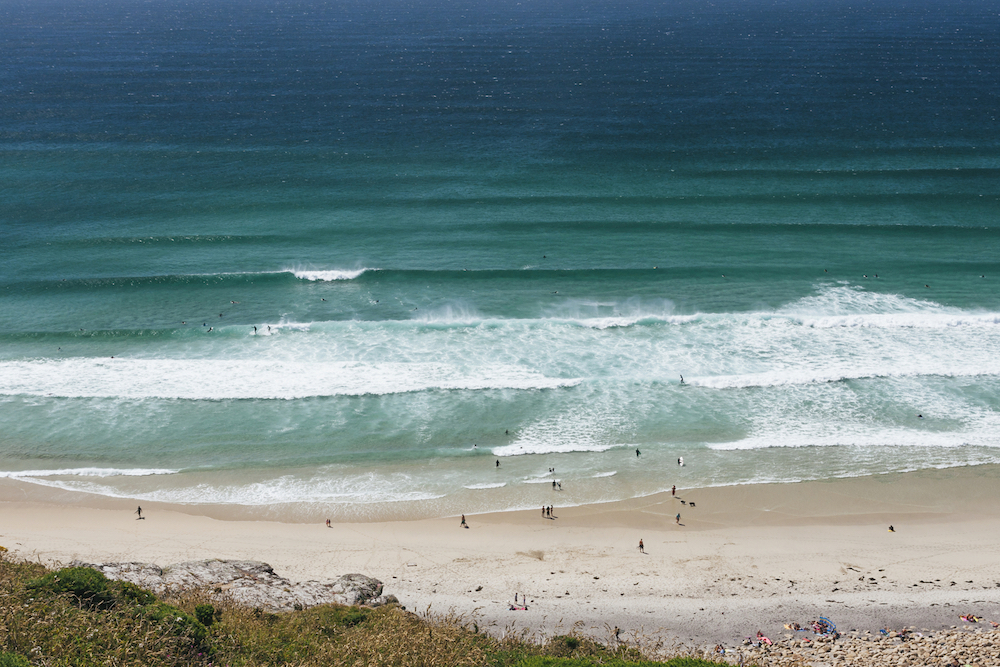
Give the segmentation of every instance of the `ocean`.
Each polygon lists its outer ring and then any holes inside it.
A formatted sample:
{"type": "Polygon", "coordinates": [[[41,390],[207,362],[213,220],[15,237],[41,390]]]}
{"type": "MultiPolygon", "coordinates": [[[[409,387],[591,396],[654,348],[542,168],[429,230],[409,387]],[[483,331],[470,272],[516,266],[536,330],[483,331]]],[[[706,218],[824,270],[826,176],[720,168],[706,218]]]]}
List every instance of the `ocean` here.
{"type": "Polygon", "coordinates": [[[447,1],[26,1],[0,3],[0,477],[89,494],[295,521],[407,518],[571,505],[644,496],[668,489],[829,478],[1000,462],[1000,10],[994,2],[790,0],[773,2],[447,1]]]}

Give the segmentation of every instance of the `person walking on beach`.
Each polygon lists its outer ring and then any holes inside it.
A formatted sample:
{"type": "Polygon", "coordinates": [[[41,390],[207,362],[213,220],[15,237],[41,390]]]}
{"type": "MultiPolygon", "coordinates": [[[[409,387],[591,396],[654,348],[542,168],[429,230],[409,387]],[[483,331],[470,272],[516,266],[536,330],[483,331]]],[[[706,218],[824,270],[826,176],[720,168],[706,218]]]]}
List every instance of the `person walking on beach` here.
{"type": "Polygon", "coordinates": [[[644,546],[643,541],[644,540],[640,539],[638,548],[640,552],[641,553],[645,553],[644,550],[644,546]]]}
{"type": "Polygon", "coordinates": [[[138,506],[137,509],[136,513],[138,516],[138,520],[145,519],[142,515],[142,510],[141,506],[138,506]]]}
{"type": "Polygon", "coordinates": [[[464,514],[461,515],[461,519],[460,526],[463,527],[468,528],[468,525],[464,514]]]}
{"type": "Polygon", "coordinates": [[[676,485],[673,485],[672,488],[672,497],[675,497],[676,495],[676,485]]]}
{"type": "Polygon", "coordinates": [[[680,525],[680,520],[681,516],[680,513],[678,513],[675,518],[675,523],[678,525],[680,525]]]}

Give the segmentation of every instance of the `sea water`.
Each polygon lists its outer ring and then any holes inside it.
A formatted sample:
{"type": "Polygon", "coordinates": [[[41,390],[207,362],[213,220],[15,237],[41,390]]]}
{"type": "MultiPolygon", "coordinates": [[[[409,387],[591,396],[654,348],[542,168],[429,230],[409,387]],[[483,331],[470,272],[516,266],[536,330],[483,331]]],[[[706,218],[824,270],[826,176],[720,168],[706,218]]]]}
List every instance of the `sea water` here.
{"type": "Polygon", "coordinates": [[[240,509],[255,515],[300,520],[433,516],[613,500],[696,486],[803,480],[1000,462],[1000,94],[1000,18],[993,2],[668,2],[341,2],[43,1],[0,5],[0,477],[103,496],[240,509]]]}

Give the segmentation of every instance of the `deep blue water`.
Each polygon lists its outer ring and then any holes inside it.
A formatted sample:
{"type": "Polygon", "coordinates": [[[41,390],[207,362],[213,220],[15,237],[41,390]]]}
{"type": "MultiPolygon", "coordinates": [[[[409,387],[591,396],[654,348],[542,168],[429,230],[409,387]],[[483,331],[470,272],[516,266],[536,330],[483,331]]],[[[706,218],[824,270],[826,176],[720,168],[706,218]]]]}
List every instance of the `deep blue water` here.
{"type": "Polygon", "coordinates": [[[44,484],[138,499],[270,507],[284,517],[444,514],[537,505],[551,500],[549,467],[564,484],[560,504],[635,496],[670,487],[815,478],[999,461],[1000,341],[1000,99],[1000,8],[990,2],[690,2],[617,4],[608,2],[55,2],[0,2],[0,474],[44,484]]]}

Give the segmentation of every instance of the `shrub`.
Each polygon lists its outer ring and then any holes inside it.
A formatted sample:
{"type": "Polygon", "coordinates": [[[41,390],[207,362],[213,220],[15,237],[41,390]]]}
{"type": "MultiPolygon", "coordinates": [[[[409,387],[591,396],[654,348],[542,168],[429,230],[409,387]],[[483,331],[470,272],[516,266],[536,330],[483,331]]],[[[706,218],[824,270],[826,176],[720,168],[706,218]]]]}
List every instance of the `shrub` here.
{"type": "Polygon", "coordinates": [[[121,600],[134,603],[140,605],[146,605],[151,604],[156,601],[156,597],[153,593],[130,582],[124,581],[115,582],[113,587],[116,591],[118,596],[121,600]]]}
{"type": "Polygon", "coordinates": [[[158,602],[144,608],[145,616],[151,620],[170,627],[172,634],[191,638],[196,645],[203,645],[208,635],[206,627],[194,616],[175,607],[162,602],[158,602]]]}
{"type": "Polygon", "coordinates": [[[195,608],[195,615],[198,621],[203,624],[206,628],[211,626],[215,619],[215,609],[213,605],[209,604],[198,604],[195,608]]]}
{"type": "Polygon", "coordinates": [[[0,651],[0,667],[31,667],[29,661],[24,657],[18,654],[0,651]]]}
{"type": "Polygon", "coordinates": [[[115,597],[107,579],[104,574],[91,568],[82,567],[64,568],[46,575],[29,583],[28,589],[44,590],[56,593],[68,593],[74,596],[81,605],[93,609],[104,609],[113,606],[115,597]]]}

